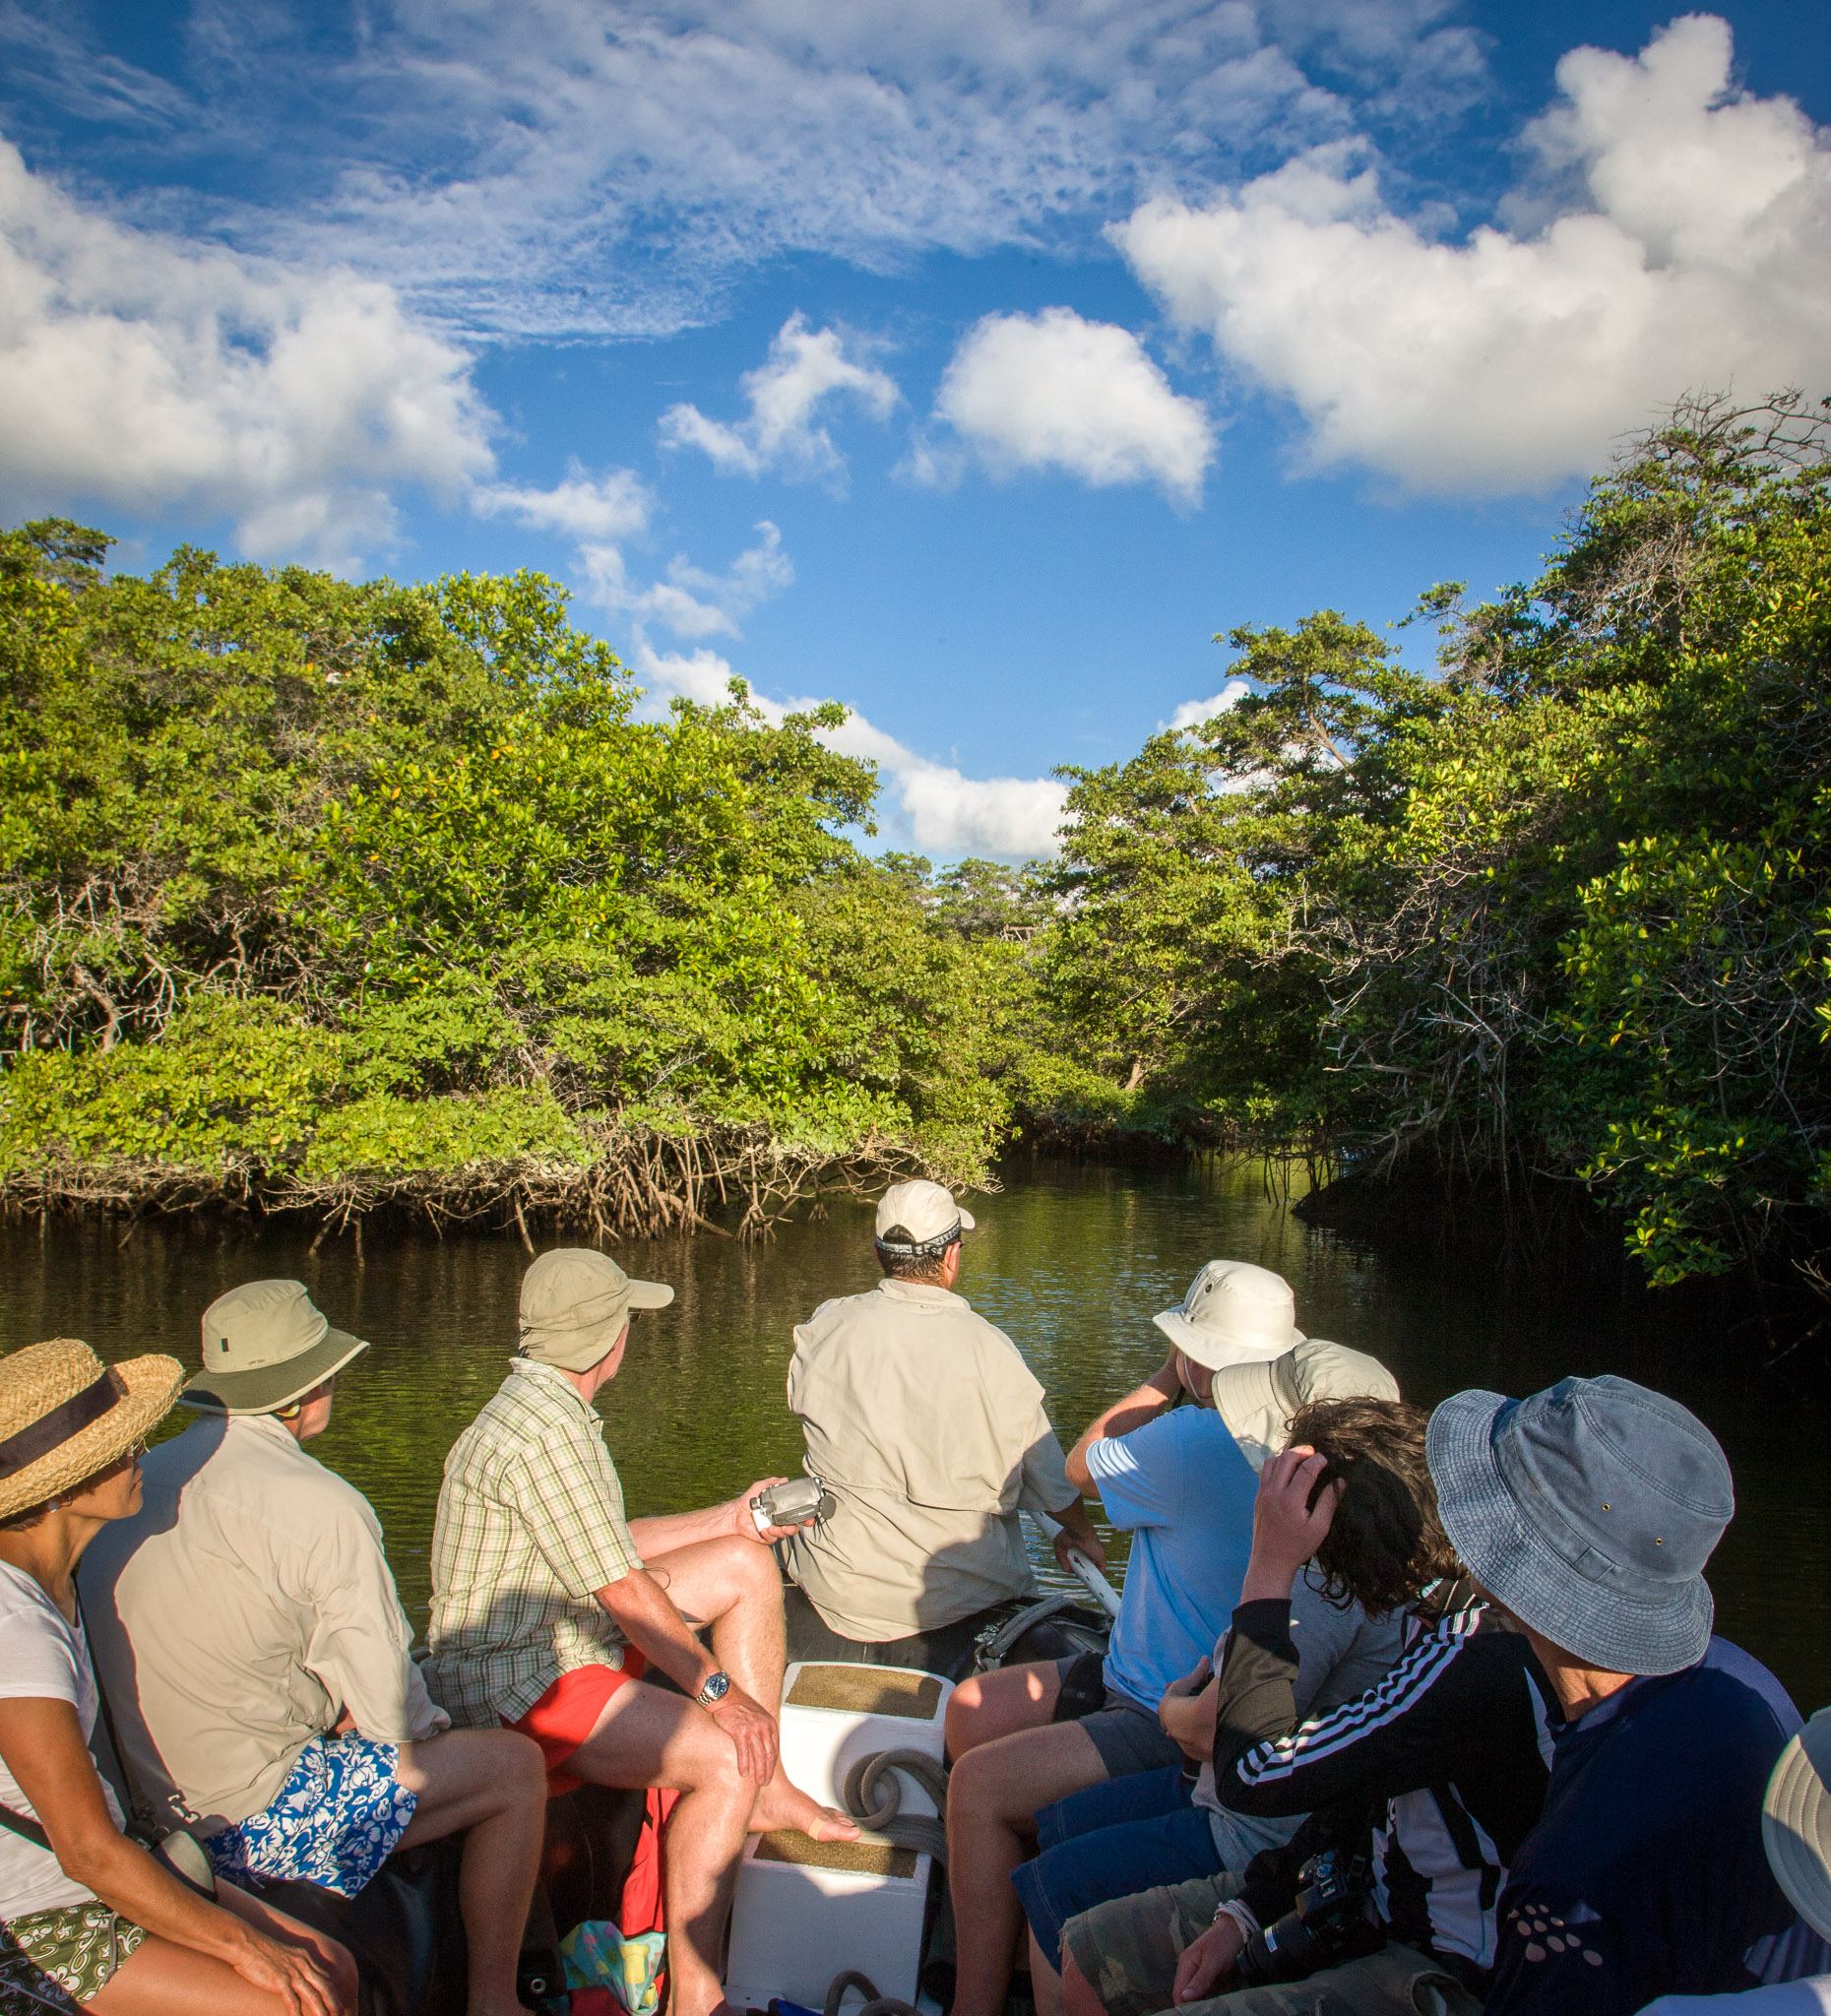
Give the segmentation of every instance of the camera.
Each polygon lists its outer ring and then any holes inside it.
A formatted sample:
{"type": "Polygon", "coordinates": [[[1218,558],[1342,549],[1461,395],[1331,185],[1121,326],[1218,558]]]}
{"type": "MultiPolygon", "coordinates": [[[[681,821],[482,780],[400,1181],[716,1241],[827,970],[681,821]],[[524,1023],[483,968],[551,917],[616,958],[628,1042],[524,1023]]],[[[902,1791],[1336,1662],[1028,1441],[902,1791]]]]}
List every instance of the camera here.
{"type": "Polygon", "coordinates": [[[1307,1859],[1298,1871],[1298,1892],[1294,1909],[1267,1927],[1249,1935],[1235,1965],[1241,1984],[1256,1986],[1299,1981],[1327,1967],[1375,1952],[1387,1942],[1373,1906],[1367,1859],[1331,1849],[1307,1859]]]}
{"type": "Polygon", "coordinates": [[[837,1501],[818,1476],[787,1480],[760,1493],[749,1500],[749,1508],[759,1536],[773,1527],[796,1526],[827,1520],[837,1508],[837,1501]]]}

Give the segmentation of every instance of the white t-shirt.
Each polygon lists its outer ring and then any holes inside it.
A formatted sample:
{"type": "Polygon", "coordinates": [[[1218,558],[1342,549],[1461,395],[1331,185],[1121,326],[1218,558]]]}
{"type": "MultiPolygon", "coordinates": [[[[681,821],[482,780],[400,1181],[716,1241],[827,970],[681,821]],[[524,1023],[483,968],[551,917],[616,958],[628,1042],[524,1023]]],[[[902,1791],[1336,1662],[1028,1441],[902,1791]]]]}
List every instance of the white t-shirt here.
{"type": "MultiPolygon", "coordinates": [[[[97,1715],[98,1699],[88,1649],[81,1628],[68,1622],[35,1578],[0,1561],[0,1698],[50,1698],[73,1704],[86,1741],[91,1737],[97,1715]]],[[[54,1854],[0,1827],[0,1921],[91,1902],[94,1893],[65,1875],[54,1854]]],[[[0,1761],[0,1802],[26,1817],[38,1818],[11,1774],[0,1761]]],[[[104,1797],[117,1827],[124,1819],[113,1790],[102,1780],[104,1797]]]]}

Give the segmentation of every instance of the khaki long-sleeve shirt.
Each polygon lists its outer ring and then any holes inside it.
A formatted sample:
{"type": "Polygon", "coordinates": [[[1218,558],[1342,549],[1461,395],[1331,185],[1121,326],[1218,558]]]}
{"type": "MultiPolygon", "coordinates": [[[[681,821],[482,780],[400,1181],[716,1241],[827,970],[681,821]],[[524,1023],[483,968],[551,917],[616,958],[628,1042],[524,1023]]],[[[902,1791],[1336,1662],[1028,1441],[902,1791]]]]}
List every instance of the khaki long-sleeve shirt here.
{"type": "Polygon", "coordinates": [[[388,1742],[425,1739],[449,1726],[410,1657],[410,1632],[383,1552],[381,1526],[361,1493],[304,1452],[284,1425],[269,1417],[210,1417],[146,1455],[143,1510],[99,1533],[81,1565],[80,1585],[95,1662],[125,1756],[134,1796],[151,1819],[206,1836],[266,1807],[309,1739],[329,1733],[347,1710],[361,1735],[388,1742]]]}
{"type": "Polygon", "coordinates": [[[939,1287],[886,1279],[869,1292],[826,1302],[796,1332],[788,1387],[789,1406],[803,1420],[807,1470],[825,1479],[839,1502],[835,1514],[816,1530],[805,1529],[789,1544],[789,1571],[832,1630],[863,1643],[883,1642],[951,1623],[998,1602],[1036,1593],[1017,1515],[1024,1509],[1055,1514],[1079,1500],[1043,1407],[1043,1391],[1012,1342],[958,1295],[939,1287]]]}

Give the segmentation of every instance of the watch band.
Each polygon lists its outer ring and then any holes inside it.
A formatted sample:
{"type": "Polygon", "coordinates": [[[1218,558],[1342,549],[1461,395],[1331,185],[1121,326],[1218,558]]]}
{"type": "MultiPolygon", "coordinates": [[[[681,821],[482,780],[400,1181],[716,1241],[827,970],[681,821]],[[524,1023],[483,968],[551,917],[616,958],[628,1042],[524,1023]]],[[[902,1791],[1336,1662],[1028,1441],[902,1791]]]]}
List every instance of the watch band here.
{"type": "Polygon", "coordinates": [[[729,1692],[732,1684],[728,1674],[722,1670],[710,1673],[694,1697],[696,1704],[709,1710],[725,1699],[729,1692]]]}

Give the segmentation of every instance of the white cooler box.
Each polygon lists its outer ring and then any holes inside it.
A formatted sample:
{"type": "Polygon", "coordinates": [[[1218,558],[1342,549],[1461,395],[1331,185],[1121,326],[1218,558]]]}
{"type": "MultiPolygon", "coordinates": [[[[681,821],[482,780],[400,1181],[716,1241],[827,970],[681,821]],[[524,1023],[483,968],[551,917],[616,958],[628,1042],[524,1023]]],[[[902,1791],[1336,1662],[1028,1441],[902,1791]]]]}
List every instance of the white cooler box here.
{"type": "MultiPolygon", "coordinates": [[[[750,1838],[742,1858],[736,1886],[726,1982],[727,1999],[738,2008],[764,2009],[777,1996],[820,2010],[834,1975],[851,1968],[866,1973],[882,1994],[916,2002],[931,1858],[912,1850],[863,1844],[818,1843],[796,1832],[750,1838]]],[[[855,1760],[885,1750],[914,1749],[943,1761],[945,1712],[953,1684],[937,1675],[898,1669],[798,1661],[785,1674],[781,1727],[781,1754],[788,1779],[824,1804],[842,1807],[845,1778],[855,1760]]],[[[898,1773],[902,1815],[934,1815],[933,1801],[905,1775],[898,1773]]]]}

